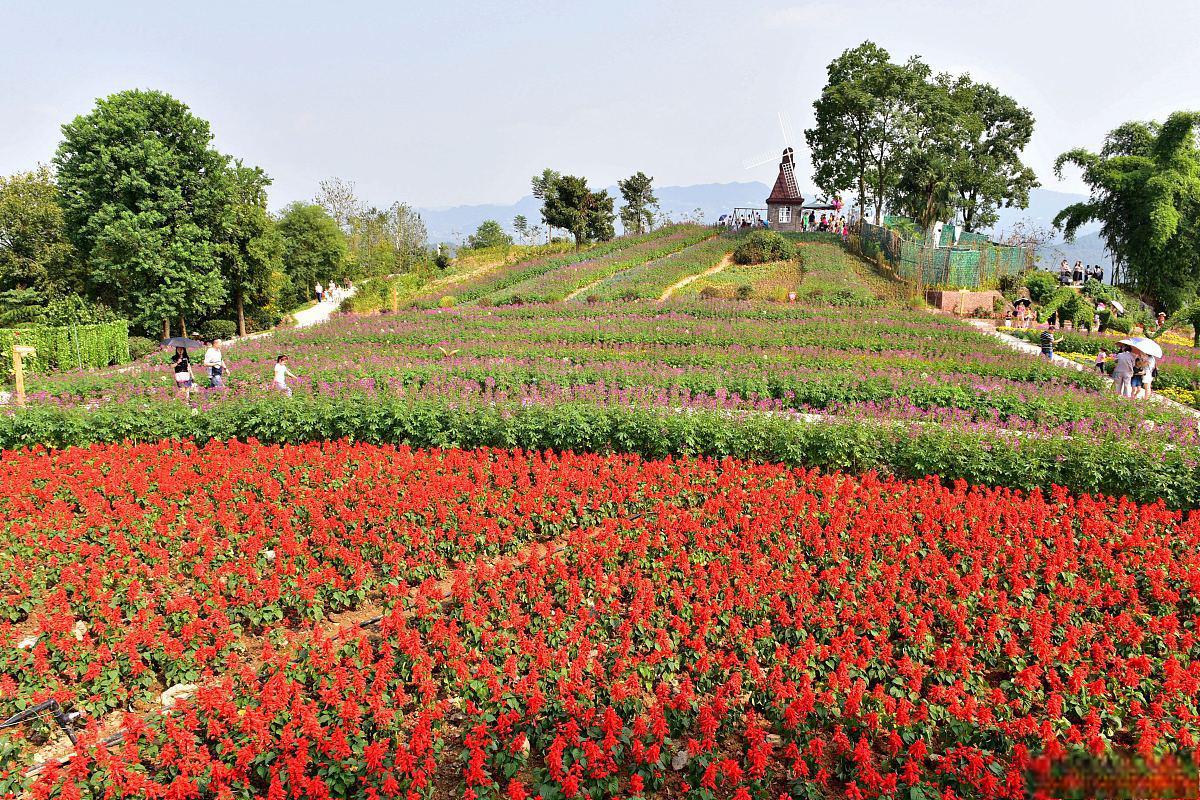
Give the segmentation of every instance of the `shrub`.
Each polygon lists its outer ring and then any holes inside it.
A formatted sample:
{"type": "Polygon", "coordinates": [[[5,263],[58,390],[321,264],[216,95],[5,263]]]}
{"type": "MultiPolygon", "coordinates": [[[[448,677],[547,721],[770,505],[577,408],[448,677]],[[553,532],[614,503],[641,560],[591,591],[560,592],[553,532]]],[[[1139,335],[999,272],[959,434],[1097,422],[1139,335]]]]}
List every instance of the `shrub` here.
{"type": "Polygon", "coordinates": [[[235,337],[237,333],[237,324],[234,320],[217,319],[205,321],[198,326],[197,333],[203,340],[209,341],[215,339],[229,340],[235,337]]]}
{"type": "Polygon", "coordinates": [[[793,258],[795,254],[795,247],[778,232],[772,231],[758,230],[750,233],[735,247],[733,254],[733,260],[738,264],[744,265],[786,260],[793,258]]]}
{"type": "Polygon", "coordinates": [[[130,359],[128,348],[129,333],[127,322],[121,320],[105,323],[62,326],[34,325],[17,329],[0,329],[0,379],[6,379],[11,371],[11,346],[16,342],[34,347],[37,355],[25,361],[25,368],[29,373],[44,372],[54,369],[100,368],[115,364],[127,363],[130,359]]]}
{"type": "Polygon", "coordinates": [[[707,285],[702,288],[699,293],[699,296],[704,299],[717,299],[722,297],[722,292],[718,287],[711,285],[707,285]]]}
{"type": "Polygon", "coordinates": [[[136,360],[144,357],[156,351],[160,347],[156,341],[140,336],[129,336],[128,341],[129,352],[131,360],[136,360]]]}
{"type": "Polygon", "coordinates": [[[1025,279],[1025,285],[1028,289],[1032,300],[1036,303],[1042,304],[1051,297],[1059,287],[1057,278],[1051,273],[1040,270],[1036,270],[1029,273],[1025,279]]]}
{"type": "Polygon", "coordinates": [[[739,300],[749,300],[753,294],[753,290],[751,286],[743,283],[736,288],[735,295],[739,300]]]}
{"type": "Polygon", "coordinates": [[[441,308],[453,308],[456,304],[456,298],[452,295],[444,295],[439,300],[437,305],[441,308]]]}

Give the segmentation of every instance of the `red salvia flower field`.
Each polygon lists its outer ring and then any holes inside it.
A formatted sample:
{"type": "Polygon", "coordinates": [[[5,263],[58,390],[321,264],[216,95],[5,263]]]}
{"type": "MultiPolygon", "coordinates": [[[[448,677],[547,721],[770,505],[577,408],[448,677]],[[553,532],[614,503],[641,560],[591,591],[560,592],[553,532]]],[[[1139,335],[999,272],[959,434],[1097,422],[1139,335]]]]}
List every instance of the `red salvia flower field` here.
{"type": "Polygon", "coordinates": [[[50,699],[82,713],[78,748],[56,746],[58,732],[47,718],[4,731],[0,741],[0,788],[32,797],[356,797],[590,798],[621,797],[1023,797],[1026,778],[1074,754],[1114,752],[1193,755],[1200,746],[1200,521],[1179,511],[1105,499],[832,474],[743,462],[487,450],[443,451],[335,442],[296,446],[168,443],[7,452],[0,467],[1,715],[50,699]],[[195,684],[193,694],[164,710],[158,695],[178,684],[195,684]]]}

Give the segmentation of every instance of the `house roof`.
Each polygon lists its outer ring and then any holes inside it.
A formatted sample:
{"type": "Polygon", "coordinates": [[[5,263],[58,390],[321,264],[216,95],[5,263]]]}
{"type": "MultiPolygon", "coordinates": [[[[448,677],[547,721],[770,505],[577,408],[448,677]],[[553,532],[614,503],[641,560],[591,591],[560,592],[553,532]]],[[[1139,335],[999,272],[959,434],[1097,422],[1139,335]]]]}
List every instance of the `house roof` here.
{"type": "Polygon", "coordinates": [[[790,147],[785,150],[780,164],[778,177],[766,202],[770,204],[803,204],[804,198],[798,191],[794,173],[794,158],[790,147]]]}

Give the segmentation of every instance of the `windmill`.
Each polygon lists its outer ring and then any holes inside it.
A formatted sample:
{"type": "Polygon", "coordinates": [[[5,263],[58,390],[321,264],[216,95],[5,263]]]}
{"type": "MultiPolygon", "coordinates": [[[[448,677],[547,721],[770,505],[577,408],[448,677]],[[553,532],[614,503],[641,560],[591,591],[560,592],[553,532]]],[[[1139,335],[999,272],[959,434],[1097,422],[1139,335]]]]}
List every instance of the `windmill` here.
{"type": "MultiPolygon", "coordinates": [[[[801,211],[804,204],[804,199],[799,190],[795,174],[795,156],[791,141],[791,127],[790,120],[784,112],[778,112],[778,118],[784,146],[779,163],[779,172],[769,197],[766,199],[767,223],[772,227],[787,230],[798,230],[802,228],[801,211]]],[[[765,153],[759,157],[745,160],[744,165],[748,170],[773,161],[778,157],[772,153],[765,153]]],[[[752,212],[754,218],[758,220],[758,212],[762,209],[735,209],[735,216],[740,212],[752,212]]]]}

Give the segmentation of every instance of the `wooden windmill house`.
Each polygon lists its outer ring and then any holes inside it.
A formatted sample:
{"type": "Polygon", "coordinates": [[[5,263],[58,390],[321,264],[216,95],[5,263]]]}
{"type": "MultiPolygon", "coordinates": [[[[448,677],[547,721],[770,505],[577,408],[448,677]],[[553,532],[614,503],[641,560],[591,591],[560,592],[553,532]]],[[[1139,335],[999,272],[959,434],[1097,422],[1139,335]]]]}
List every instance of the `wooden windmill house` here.
{"type": "Polygon", "coordinates": [[[777,178],[770,194],[766,201],[768,212],[768,223],[771,229],[781,231],[803,231],[802,212],[804,198],[800,195],[797,184],[795,174],[793,149],[789,146],[784,149],[777,178]]]}

